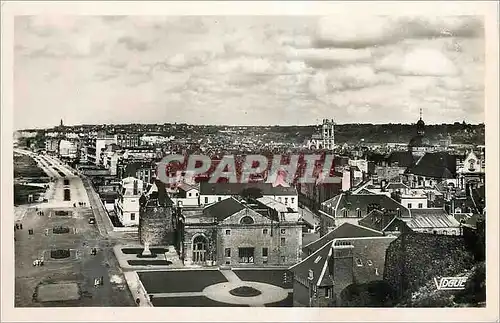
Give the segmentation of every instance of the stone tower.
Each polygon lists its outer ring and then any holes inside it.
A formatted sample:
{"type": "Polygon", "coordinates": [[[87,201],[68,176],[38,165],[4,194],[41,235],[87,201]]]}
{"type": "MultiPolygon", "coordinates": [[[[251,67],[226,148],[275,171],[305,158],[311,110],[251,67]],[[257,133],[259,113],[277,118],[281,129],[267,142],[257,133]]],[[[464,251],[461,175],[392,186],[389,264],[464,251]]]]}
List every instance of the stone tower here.
{"type": "Polygon", "coordinates": [[[334,136],[334,123],[333,119],[329,120],[330,119],[323,119],[322,130],[321,134],[322,142],[323,149],[330,150],[334,149],[335,145],[334,136]]]}

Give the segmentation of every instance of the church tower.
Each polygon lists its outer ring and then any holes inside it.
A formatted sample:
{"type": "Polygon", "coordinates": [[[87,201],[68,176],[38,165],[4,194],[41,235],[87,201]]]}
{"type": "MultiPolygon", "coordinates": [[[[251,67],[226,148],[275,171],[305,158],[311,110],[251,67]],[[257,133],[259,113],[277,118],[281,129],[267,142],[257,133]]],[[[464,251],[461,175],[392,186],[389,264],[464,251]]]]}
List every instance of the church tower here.
{"type": "Polygon", "coordinates": [[[416,125],[417,129],[417,134],[421,136],[423,136],[425,133],[425,124],[422,118],[422,108],[420,108],[420,118],[417,123],[416,125]]]}
{"type": "Polygon", "coordinates": [[[335,145],[334,136],[334,123],[333,119],[329,120],[330,119],[323,119],[322,129],[321,138],[322,136],[323,148],[329,150],[330,150],[334,149],[335,145]]]}

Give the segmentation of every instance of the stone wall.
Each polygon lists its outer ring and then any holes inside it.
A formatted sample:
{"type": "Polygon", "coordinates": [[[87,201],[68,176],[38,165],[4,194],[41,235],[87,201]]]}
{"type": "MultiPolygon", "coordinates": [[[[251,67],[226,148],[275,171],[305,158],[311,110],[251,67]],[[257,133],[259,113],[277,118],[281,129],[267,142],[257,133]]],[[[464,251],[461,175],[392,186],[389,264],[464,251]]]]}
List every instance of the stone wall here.
{"type": "Polygon", "coordinates": [[[283,226],[279,227],[275,224],[274,226],[253,225],[247,225],[243,226],[232,224],[234,225],[219,225],[217,233],[217,260],[219,264],[227,264],[233,266],[264,266],[268,265],[281,266],[289,266],[301,261],[302,237],[302,227],[298,225],[283,226]],[[253,264],[244,264],[239,262],[238,248],[247,247],[254,248],[254,260],[253,264]],[[225,257],[225,248],[231,248],[231,256],[228,258],[225,257]],[[262,248],[268,248],[268,257],[263,257],[262,252],[262,248]],[[281,246],[281,238],[285,238],[285,244],[281,246]],[[264,234],[262,230],[267,228],[268,232],[264,234]],[[230,234],[226,234],[226,230],[230,230],[230,234]],[[283,228],[284,233],[280,232],[283,228]]]}
{"type": "Polygon", "coordinates": [[[414,291],[435,277],[449,276],[453,276],[473,266],[473,256],[467,247],[464,238],[460,236],[447,236],[413,232],[411,233],[405,233],[392,242],[387,250],[385,267],[384,272],[384,278],[391,286],[399,297],[403,297],[414,291]]]}
{"type": "Polygon", "coordinates": [[[172,207],[163,207],[159,206],[155,207],[147,206],[140,207],[139,226],[139,235],[140,243],[143,244],[148,240],[151,246],[162,246],[175,245],[176,236],[173,218],[173,211],[172,207]]]}

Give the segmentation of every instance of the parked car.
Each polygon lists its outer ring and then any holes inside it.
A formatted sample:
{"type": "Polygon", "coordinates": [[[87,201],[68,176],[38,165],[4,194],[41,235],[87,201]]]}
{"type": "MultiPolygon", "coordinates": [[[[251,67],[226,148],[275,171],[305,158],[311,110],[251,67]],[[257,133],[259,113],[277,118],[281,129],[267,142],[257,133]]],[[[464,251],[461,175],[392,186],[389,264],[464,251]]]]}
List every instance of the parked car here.
{"type": "Polygon", "coordinates": [[[95,217],[94,219],[93,217],[89,219],[89,224],[95,224],[96,222],[95,217]]]}

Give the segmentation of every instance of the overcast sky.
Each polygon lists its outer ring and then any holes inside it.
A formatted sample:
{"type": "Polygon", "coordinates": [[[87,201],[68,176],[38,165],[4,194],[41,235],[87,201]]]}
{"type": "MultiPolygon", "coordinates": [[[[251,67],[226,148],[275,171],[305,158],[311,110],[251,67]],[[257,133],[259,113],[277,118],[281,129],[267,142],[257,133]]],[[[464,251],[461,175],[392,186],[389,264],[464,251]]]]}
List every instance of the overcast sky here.
{"type": "Polygon", "coordinates": [[[475,123],[484,122],[484,41],[482,20],[473,16],[451,17],[357,17],[345,15],[341,17],[189,16],[180,17],[110,16],[43,16],[17,17],[15,21],[15,128],[55,126],[62,117],[66,124],[148,122],[152,123],[183,122],[198,124],[236,124],[240,125],[313,124],[324,118],[332,118],[339,123],[415,123],[422,107],[426,123],[465,121],[475,123]]]}

